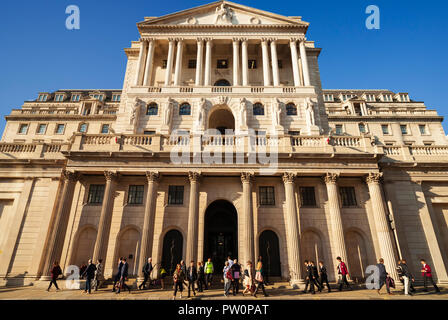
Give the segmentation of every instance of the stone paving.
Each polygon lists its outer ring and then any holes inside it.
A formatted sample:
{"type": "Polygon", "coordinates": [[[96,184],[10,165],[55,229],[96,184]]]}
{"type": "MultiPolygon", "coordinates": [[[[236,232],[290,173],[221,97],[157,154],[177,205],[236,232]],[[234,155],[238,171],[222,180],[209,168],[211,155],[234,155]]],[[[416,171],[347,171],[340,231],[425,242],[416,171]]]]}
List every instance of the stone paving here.
{"type": "MultiPolygon", "coordinates": [[[[186,289],[184,289],[183,301],[195,299],[196,300],[258,300],[262,299],[283,300],[295,299],[302,300],[408,300],[448,300],[448,288],[441,288],[442,292],[438,295],[432,289],[428,292],[423,292],[422,288],[417,288],[417,293],[413,296],[404,296],[401,290],[394,290],[392,295],[387,294],[385,288],[383,288],[380,295],[374,290],[361,289],[361,288],[350,291],[338,291],[317,293],[314,295],[308,293],[304,294],[300,289],[291,289],[287,283],[277,283],[266,287],[269,297],[265,298],[260,292],[256,298],[246,295],[244,298],[241,293],[235,296],[224,297],[222,289],[216,287],[203,293],[197,293],[196,297],[188,299],[186,289]]],[[[119,294],[113,293],[110,286],[99,290],[89,295],[80,290],[74,290],[64,289],[65,285],[64,281],[59,281],[59,287],[63,290],[57,291],[53,288],[48,292],[42,286],[16,287],[4,287],[0,288],[0,300],[86,300],[90,299],[99,300],[172,300],[172,290],[153,289],[140,291],[138,290],[133,290],[129,294],[126,290],[119,294]]],[[[176,300],[180,300],[179,293],[176,300]]]]}

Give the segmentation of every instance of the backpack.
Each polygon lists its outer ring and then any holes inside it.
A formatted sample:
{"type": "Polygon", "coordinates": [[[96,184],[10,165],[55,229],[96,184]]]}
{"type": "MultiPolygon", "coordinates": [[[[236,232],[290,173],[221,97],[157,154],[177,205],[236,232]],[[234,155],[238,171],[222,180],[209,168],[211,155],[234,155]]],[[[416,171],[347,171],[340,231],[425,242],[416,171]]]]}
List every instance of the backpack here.
{"type": "Polygon", "coordinates": [[[227,270],[226,274],[226,278],[230,280],[233,280],[232,273],[230,269],[228,270],[227,270]]]}

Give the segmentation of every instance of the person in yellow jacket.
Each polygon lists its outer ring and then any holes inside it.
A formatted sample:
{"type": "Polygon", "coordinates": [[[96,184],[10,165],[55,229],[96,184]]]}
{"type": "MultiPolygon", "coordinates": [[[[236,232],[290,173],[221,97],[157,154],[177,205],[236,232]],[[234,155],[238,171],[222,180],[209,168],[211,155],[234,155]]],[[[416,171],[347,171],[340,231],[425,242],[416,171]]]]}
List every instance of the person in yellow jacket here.
{"type": "Polygon", "coordinates": [[[205,264],[205,268],[204,266],[205,272],[205,289],[208,290],[209,286],[211,287],[213,273],[214,271],[213,263],[211,260],[211,258],[208,258],[208,260],[205,264]]]}

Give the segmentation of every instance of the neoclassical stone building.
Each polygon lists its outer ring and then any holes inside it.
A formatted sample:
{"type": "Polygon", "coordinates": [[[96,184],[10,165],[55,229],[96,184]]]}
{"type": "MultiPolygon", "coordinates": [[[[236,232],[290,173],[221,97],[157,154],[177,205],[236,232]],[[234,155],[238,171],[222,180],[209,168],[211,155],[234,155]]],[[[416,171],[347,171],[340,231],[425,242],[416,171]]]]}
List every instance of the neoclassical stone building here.
{"type": "Polygon", "coordinates": [[[118,257],[127,257],[133,275],[138,276],[144,261],[150,256],[169,270],[180,260],[205,260],[210,256],[218,267],[228,254],[244,262],[262,255],[269,276],[289,280],[294,286],[304,282],[302,260],[326,260],[332,281],[336,280],[335,257],[340,256],[348,262],[352,281],[363,281],[367,267],[382,257],[394,278],[397,258],[406,258],[413,272],[418,275],[420,257],[428,260],[439,283],[448,282],[448,142],[442,127],[442,117],[405,93],[396,93],[386,90],[322,90],[318,61],[321,49],[305,37],[309,24],[296,16],[283,16],[225,1],[220,1],[160,17],[146,17],[138,26],[141,38],[125,50],[128,60],[122,90],[62,90],[39,93],[36,100],[26,102],[6,117],[7,122],[0,146],[0,275],[2,284],[27,284],[48,278],[50,265],[57,259],[63,268],[84,263],[90,258],[104,259],[106,278],[115,272],[118,257]]]}

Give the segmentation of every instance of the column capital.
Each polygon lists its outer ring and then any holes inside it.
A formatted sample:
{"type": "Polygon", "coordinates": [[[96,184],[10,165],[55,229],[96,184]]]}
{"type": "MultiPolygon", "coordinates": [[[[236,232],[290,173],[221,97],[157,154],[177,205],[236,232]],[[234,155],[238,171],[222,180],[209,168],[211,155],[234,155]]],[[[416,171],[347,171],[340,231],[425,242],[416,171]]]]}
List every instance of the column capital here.
{"type": "Polygon", "coordinates": [[[293,183],[294,183],[297,176],[295,173],[289,172],[285,172],[282,177],[284,184],[293,183]]]}
{"type": "Polygon", "coordinates": [[[247,45],[248,38],[240,38],[240,40],[242,43],[246,43],[247,45]]]}
{"type": "Polygon", "coordinates": [[[198,37],[197,39],[196,37],[196,40],[198,44],[202,44],[203,43],[205,39],[203,38],[198,37]]]}
{"type": "Polygon", "coordinates": [[[272,38],[270,39],[271,45],[271,46],[274,45],[278,44],[277,43],[277,38],[272,38]]]}
{"type": "Polygon", "coordinates": [[[146,37],[141,39],[142,41],[151,42],[155,41],[157,39],[150,37],[146,37]]]}
{"type": "Polygon", "coordinates": [[[118,176],[117,172],[109,171],[104,171],[104,175],[107,181],[110,181],[115,180],[119,177],[118,176]]]}
{"type": "Polygon", "coordinates": [[[232,40],[233,44],[237,44],[242,40],[239,38],[233,38],[232,40]]]}
{"type": "Polygon", "coordinates": [[[269,40],[271,39],[267,38],[261,38],[261,42],[262,44],[266,44],[267,45],[269,40]]]}
{"type": "Polygon", "coordinates": [[[241,180],[243,184],[246,183],[252,183],[254,180],[254,174],[249,172],[242,172],[241,175],[241,180]]]}
{"type": "Polygon", "coordinates": [[[80,176],[81,175],[77,172],[73,171],[63,170],[62,173],[62,177],[64,181],[69,181],[73,182],[79,180],[80,176]]]}
{"type": "Polygon", "coordinates": [[[339,177],[339,173],[326,173],[324,177],[323,178],[326,184],[336,184],[337,181],[339,177]]]}
{"type": "Polygon", "coordinates": [[[174,38],[168,38],[168,41],[171,43],[173,43],[178,39],[174,38]]]}
{"type": "Polygon", "coordinates": [[[383,175],[383,173],[374,173],[370,172],[366,178],[367,185],[368,184],[379,184],[381,182],[383,175]]]}
{"type": "Polygon", "coordinates": [[[298,38],[290,38],[290,45],[296,45],[296,43],[298,40],[298,38]]]}
{"type": "Polygon", "coordinates": [[[308,39],[304,36],[299,36],[298,39],[299,42],[302,43],[306,42],[307,40],[308,39]]]}
{"type": "Polygon", "coordinates": [[[146,176],[148,183],[151,182],[158,182],[160,178],[160,176],[159,172],[152,172],[148,171],[144,174],[146,174],[146,176]]]}
{"type": "Polygon", "coordinates": [[[178,43],[182,44],[184,40],[184,38],[177,38],[175,39],[178,43]]]}
{"type": "Polygon", "coordinates": [[[190,171],[189,170],[188,175],[190,182],[196,182],[196,183],[200,181],[201,175],[201,173],[200,172],[190,171]]]}

